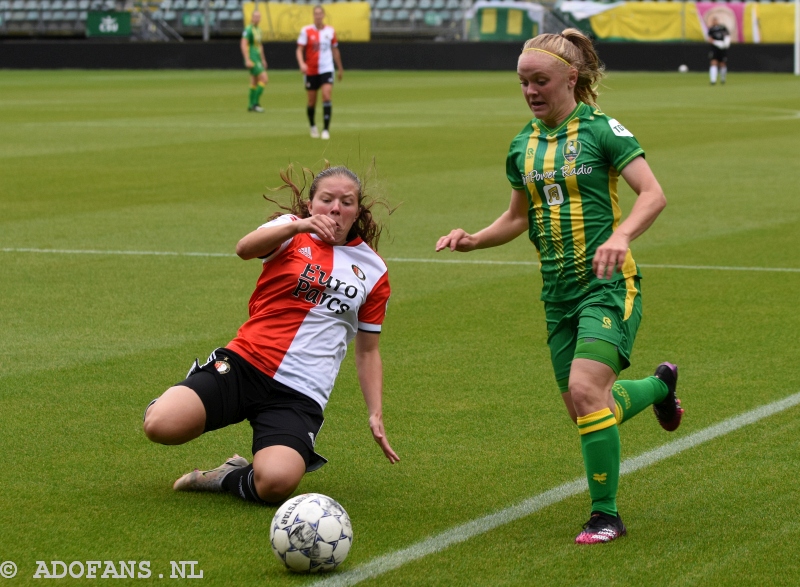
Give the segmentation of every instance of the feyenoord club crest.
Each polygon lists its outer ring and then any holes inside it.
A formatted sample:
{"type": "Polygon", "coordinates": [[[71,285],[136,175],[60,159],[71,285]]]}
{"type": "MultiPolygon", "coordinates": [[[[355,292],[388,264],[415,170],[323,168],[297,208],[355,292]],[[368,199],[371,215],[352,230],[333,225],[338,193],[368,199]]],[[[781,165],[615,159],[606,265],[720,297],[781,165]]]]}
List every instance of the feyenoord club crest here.
{"type": "Polygon", "coordinates": [[[564,145],[563,150],[563,154],[565,161],[571,164],[575,162],[579,155],[581,151],[581,143],[577,140],[568,140],[564,145]]]}
{"type": "Polygon", "coordinates": [[[219,374],[224,375],[231,371],[230,365],[224,360],[219,360],[214,363],[215,368],[219,374]]]}
{"type": "Polygon", "coordinates": [[[366,279],[366,277],[364,273],[357,265],[353,264],[351,267],[355,275],[362,281],[366,279]]]}

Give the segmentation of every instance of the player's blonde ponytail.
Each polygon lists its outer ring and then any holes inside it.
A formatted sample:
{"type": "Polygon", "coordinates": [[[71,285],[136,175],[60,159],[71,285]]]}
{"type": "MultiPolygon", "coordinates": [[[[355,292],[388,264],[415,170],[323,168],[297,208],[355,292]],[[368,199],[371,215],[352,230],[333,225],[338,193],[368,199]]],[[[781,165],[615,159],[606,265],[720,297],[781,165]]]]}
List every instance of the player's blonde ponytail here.
{"type": "Polygon", "coordinates": [[[576,101],[586,103],[597,108],[597,86],[603,77],[605,69],[598,56],[590,39],[576,28],[567,28],[560,34],[542,34],[529,40],[524,45],[522,52],[536,50],[551,54],[564,64],[577,70],[578,78],[574,91],[576,101]]]}

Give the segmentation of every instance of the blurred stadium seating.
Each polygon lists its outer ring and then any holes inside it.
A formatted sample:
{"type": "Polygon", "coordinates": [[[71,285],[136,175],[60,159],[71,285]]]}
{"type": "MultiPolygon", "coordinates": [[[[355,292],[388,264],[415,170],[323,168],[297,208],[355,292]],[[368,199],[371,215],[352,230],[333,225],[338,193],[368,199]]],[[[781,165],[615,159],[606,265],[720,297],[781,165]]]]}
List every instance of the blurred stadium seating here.
{"type": "Polygon", "coordinates": [[[0,35],[59,36],[83,36],[88,11],[111,11],[122,7],[114,0],[0,0],[0,35]]]}
{"type": "Polygon", "coordinates": [[[372,36],[391,35],[402,35],[435,36],[439,35],[454,36],[462,31],[464,11],[471,5],[471,0],[368,0],[371,6],[372,36]]]}
{"type": "MultiPolygon", "coordinates": [[[[141,27],[142,22],[164,23],[183,36],[193,37],[202,34],[204,13],[203,0],[0,0],[0,36],[83,36],[88,11],[107,11],[122,10],[131,12],[133,28],[141,27]]],[[[473,0],[367,0],[371,7],[372,32],[376,36],[404,35],[432,37],[461,30],[464,13],[473,0]]],[[[243,26],[242,0],[209,0],[210,30],[213,37],[239,36],[243,26]]],[[[316,4],[316,0],[276,0],[283,3],[316,4]]]]}
{"type": "MultiPolygon", "coordinates": [[[[130,11],[133,30],[143,30],[144,24],[157,33],[161,30],[187,37],[197,37],[202,35],[204,20],[203,0],[0,0],[0,36],[11,37],[84,36],[88,11],[130,11]]],[[[453,39],[461,38],[464,28],[464,14],[474,0],[367,0],[371,7],[371,31],[374,38],[397,38],[410,37],[453,39]]],[[[210,32],[213,37],[231,37],[240,35],[243,25],[242,0],[209,0],[210,32]]],[[[282,3],[315,4],[318,0],[275,0],[282,3]]],[[[540,0],[540,4],[551,7],[557,0],[540,0]]],[[[169,39],[171,35],[161,34],[147,37],[169,39]]],[[[791,2],[794,0],[758,0],[762,2],[791,2]]],[[[679,0],[638,0],[646,2],[683,1],[679,0]]],[[[617,0],[594,0],[604,2],[613,2],[617,0]]]]}

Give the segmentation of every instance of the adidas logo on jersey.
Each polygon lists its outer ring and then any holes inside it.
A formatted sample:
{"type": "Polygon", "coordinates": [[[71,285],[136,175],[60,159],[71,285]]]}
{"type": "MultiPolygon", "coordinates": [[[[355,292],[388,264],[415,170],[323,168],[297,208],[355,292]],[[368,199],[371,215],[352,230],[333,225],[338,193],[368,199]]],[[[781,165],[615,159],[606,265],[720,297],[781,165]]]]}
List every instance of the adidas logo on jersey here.
{"type": "Polygon", "coordinates": [[[298,249],[298,252],[310,260],[312,259],[311,251],[311,247],[302,247],[298,249]]]}

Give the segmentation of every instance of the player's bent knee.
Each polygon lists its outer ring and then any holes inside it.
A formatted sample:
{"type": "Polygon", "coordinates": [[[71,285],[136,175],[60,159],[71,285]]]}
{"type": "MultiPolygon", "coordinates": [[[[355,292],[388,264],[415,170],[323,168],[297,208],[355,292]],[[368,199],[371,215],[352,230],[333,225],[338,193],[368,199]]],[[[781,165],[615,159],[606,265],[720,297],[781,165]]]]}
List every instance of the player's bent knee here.
{"type": "Polygon", "coordinates": [[[299,484],[300,480],[282,476],[265,474],[254,471],[254,483],[259,497],[264,501],[270,503],[282,502],[292,494],[299,484]]]}
{"type": "Polygon", "coordinates": [[[570,382],[569,389],[569,394],[573,405],[578,406],[582,405],[592,397],[592,387],[581,382],[570,382]]]}
{"type": "Polygon", "coordinates": [[[167,445],[174,444],[180,444],[178,431],[173,424],[157,414],[152,416],[148,413],[144,420],[143,427],[144,432],[148,439],[154,442],[167,445]]]}
{"type": "Polygon", "coordinates": [[[569,415],[578,414],[585,414],[592,411],[599,405],[604,405],[602,389],[591,383],[577,381],[579,382],[570,382],[569,389],[569,394],[573,410],[569,415]]]}
{"type": "Polygon", "coordinates": [[[295,449],[281,445],[274,445],[257,450],[253,460],[254,484],[259,497],[266,502],[273,503],[283,501],[292,494],[298,486],[306,471],[306,464],[303,458],[295,449]]]}
{"type": "Polygon", "coordinates": [[[201,435],[205,428],[206,415],[203,403],[193,390],[184,386],[177,386],[169,388],[160,398],[149,405],[146,411],[143,426],[144,433],[151,441],[163,444],[172,445],[185,443],[201,435]]]}

